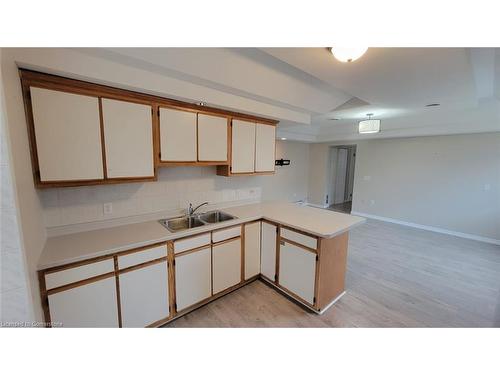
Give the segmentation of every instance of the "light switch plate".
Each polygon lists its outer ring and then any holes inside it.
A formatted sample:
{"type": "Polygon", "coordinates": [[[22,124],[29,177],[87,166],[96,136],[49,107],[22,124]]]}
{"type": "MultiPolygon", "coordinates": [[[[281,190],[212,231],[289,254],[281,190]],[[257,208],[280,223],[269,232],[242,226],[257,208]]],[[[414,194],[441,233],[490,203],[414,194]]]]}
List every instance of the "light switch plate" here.
{"type": "Polygon", "coordinates": [[[108,215],[112,214],[113,209],[112,208],[112,203],[104,203],[103,206],[103,213],[104,215],[108,215]]]}

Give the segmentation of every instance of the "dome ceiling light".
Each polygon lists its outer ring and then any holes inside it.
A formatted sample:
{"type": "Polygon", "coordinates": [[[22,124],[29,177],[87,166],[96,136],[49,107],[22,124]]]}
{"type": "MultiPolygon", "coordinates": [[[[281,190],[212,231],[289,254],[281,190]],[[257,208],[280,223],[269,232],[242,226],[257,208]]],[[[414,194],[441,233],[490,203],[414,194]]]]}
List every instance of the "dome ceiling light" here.
{"type": "Polygon", "coordinates": [[[342,62],[351,62],[356,60],[360,58],[368,49],[368,47],[330,47],[330,51],[336,59],[342,62]]]}

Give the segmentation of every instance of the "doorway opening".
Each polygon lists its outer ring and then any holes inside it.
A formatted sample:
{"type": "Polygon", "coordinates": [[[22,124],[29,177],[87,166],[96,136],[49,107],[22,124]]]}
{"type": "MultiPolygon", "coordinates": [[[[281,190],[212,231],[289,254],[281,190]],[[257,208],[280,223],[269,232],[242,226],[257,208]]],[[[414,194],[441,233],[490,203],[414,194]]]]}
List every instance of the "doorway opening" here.
{"type": "Polygon", "coordinates": [[[356,145],[346,145],[344,146],[334,146],[330,147],[330,171],[329,186],[327,192],[326,202],[328,205],[328,209],[341,212],[350,213],[352,208],[352,203],[354,180],[354,175],[356,152],[356,145]]]}

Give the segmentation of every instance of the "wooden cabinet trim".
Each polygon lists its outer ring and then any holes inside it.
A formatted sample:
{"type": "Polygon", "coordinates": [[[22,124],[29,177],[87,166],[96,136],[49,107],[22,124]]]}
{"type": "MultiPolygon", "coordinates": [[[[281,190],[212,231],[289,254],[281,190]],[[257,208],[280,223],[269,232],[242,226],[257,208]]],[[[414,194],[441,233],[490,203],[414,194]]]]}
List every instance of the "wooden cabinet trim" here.
{"type": "Polygon", "coordinates": [[[174,259],[178,257],[186,255],[203,250],[209,248],[211,248],[212,244],[207,244],[209,245],[205,245],[187,250],[177,253],[174,254],[174,259]]]}
{"type": "MultiPolygon", "coordinates": [[[[157,180],[157,168],[164,166],[188,166],[192,165],[205,166],[218,166],[217,173],[230,176],[231,144],[231,134],[230,123],[233,118],[239,120],[276,126],[278,121],[211,107],[201,107],[195,104],[183,102],[177,100],[156,96],[89,82],[23,69],[19,69],[29,140],[34,182],[37,188],[89,186],[93,185],[153,181],[157,180]],[[103,179],[57,180],[46,182],[41,181],[38,155],[36,145],[30,87],[35,87],[58,91],[95,97],[99,99],[99,113],[101,125],[101,144],[103,160],[103,179]],[[154,162],[153,169],[154,175],[120,178],[108,178],[106,166],[102,106],[102,98],[110,99],[151,106],[153,110],[152,122],[153,142],[153,158],[154,162]],[[159,117],[158,112],[159,108],[170,108],[195,113],[228,118],[228,161],[186,161],[164,162],[160,161],[160,150],[159,117]],[[219,167],[227,167],[225,171],[219,167]]],[[[248,174],[236,174],[239,175],[271,174],[275,172],[259,172],[248,174]]]]}

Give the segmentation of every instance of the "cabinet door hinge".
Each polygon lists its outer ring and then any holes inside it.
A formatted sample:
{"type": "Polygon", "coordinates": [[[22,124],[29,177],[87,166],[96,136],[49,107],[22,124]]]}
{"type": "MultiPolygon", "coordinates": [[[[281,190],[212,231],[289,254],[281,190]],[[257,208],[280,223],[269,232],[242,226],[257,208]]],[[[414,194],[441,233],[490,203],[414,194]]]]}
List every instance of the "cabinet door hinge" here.
{"type": "Polygon", "coordinates": [[[178,304],[174,303],[174,308],[176,312],[177,310],[177,305],[178,304]]]}
{"type": "Polygon", "coordinates": [[[317,253],[316,255],[316,261],[320,260],[319,259],[319,255],[317,253]]]}
{"type": "Polygon", "coordinates": [[[158,107],[157,113],[158,117],[160,114],[160,110],[158,107]]]}
{"type": "Polygon", "coordinates": [[[175,268],[176,263],[175,258],[173,261],[173,265],[175,268]]]}
{"type": "Polygon", "coordinates": [[[314,297],[313,300],[313,304],[317,303],[316,302],[316,297],[314,297]]]}

